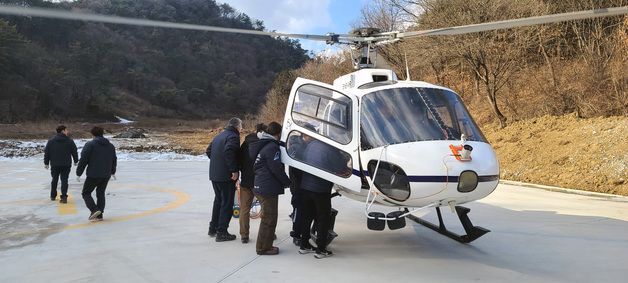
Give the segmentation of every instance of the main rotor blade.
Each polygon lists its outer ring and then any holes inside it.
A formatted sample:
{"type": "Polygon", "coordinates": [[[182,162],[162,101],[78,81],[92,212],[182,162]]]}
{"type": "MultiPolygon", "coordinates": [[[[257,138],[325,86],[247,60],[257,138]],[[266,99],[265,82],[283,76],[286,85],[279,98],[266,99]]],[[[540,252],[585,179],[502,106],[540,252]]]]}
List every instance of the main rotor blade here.
{"type": "Polygon", "coordinates": [[[398,34],[397,37],[402,38],[407,38],[427,36],[448,35],[458,35],[485,31],[496,30],[535,25],[573,20],[585,19],[610,16],[614,16],[628,14],[628,6],[623,7],[607,8],[575,12],[549,15],[532,17],[517,19],[477,24],[427,30],[412,31],[398,34]]]}
{"type": "MultiPolygon", "coordinates": [[[[220,32],[270,36],[275,37],[285,37],[324,41],[332,40],[332,35],[316,35],[287,33],[271,32],[211,26],[160,21],[112,16],[66,11],[62,10],[28,7],[21,7],[0,5],[0,14],[19,16],[27,16],[49,18],[69,20],[85,21],[127,25],[166,28],[220,32]]],[[[336,35],[334,36],[349,37],[344,35],[336,35]]]]}

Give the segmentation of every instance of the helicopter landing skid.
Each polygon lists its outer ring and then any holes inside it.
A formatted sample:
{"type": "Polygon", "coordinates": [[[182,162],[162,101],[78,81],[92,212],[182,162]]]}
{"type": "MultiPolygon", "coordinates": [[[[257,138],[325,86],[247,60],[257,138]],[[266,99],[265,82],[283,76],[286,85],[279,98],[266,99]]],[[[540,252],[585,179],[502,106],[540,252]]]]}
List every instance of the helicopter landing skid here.
{"type": "Polygon", "coordinates": [[[460,206],[456,206],[455,209],[457,214],[466,233],[466,235],[460,235],[446,229],[443,220],[441,212],[439,207],[436,207],[437,214],[439,222],[438,225],[420,218],[411,214],[406,217],[424,226],[450,238],[459,242],[464,243],[469,243],[479,238],[490,231],[490,230],[484,228],[479,226],[474,226],[471,222],[467,214],[470,212],[470,209],[465,207],[460,206]]]}

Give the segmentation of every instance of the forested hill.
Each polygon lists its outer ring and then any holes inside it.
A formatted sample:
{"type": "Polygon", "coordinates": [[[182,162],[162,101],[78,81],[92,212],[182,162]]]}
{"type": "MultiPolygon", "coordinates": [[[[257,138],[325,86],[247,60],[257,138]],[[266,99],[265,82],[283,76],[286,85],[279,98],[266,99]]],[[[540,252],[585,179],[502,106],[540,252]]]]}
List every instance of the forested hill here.
{"type": "MultiPolygon", "coordinates": [[[[282,70],[300,67],[308,58],[298,42],[261,36],[151,28],[22,17],[0,17],[0,123],[45,119],[77,120],[86,119],[108,119],[114,115],[195,118],[223,117],[237,113],[253,113],[258,109],[277,74],[282,70]]],[[[39,0],[23,1],[0,0],[0,3],[48,7],[147,19],[260,30],[264,29],[263,23],[236,11],[232,7],[209,0],[86,0],[71,2],[53,3],[39,0]]]]}

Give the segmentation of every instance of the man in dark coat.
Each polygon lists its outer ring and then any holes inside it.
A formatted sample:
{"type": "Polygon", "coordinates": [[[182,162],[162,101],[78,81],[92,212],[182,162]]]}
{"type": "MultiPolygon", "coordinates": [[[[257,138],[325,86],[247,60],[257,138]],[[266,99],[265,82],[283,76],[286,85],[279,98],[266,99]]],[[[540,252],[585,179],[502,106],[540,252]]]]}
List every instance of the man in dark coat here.
{"type": "Polygon", "coordinates": [[[117,158],[115,148],[107,139],[103,137],[104,133],[104,129],[100,127],[95,127],[91,129],[91,133],[94,137],[92,141],[87,142],[81,152],[81,157],[76,172],[79,179],[87,167],[86,173],[86,177],[82,192],[82,196],[88,209],[90,210],[90,215],[89,220],[102,220],[105,206],[105,192],[110,178],[115,176],[117,165],[117,158]],[[95,203],[91,195],[94,190],[96,191],[97,202],[95,203]]]}
{"type": "Polygon", "coordinates": [[[243,243],[248,243],[249,239],[250,221],[250,212],[254,196],[252,189],[254,185],[254,180],[255,176],[254,165],[255,158],[252,158],[249,153],[249,148],[251,144],[259,141],[258,133],[259,134],[266,130],[267,126],[262,123],[256,125],[255,133],[252,133],[246,136],[244,141],[241,146],[240,155],[240,164],[242,165],[241,172],[241,180],[238,189],[240,204],[240,214],[239,218],[241,241],[243,243]]]}
{"type": "MultiPolygon", "coordinates": [[[[289,175],[291,182],[290,188],[291,198],[291,203],[293,210],[291,214],[292,222],[292,230],[289,235],[293,238],[293,242],[296,246],[300,246],[302,214],[301,208],[302,204],[302,191],[300,187],[303,173],[301,170],[293,167],[289,167],[289,175]]],[[[304,133],[300,135],[292,135],[289,137],[287,151],[291,158],[300,161],[304,161],[303,154],[306,145],[312,138],[304,133]]],[[[309,124],[305,127],[315,132],[316,131],[314,127],[309,124]]]]}
{"type": "Polygon", "coordinates": [[[233,209],[236,186],[236,182],[239,177],[240,165],[238,159],[240,152],[240,132],[242,129],[242,121],[238,118],[231,118],[228,123],[223,132],[216,136],[208,146],[206,154],[210,160],[210,166],[209,175],[215,195],[210,223],[208,233],[209,237],[216,237],[216,242],[231,241],[236,239],[235,235],[229,234],[227,230],[233,214],[233,209]]]}
{"type": "Polygon", "coordinates": [[[44,151],[44,162],[46,170],[50,167],[52,177],[50,199],[54,201],[57,195],[57,185],[60,176],[61,179],[61,194],[60,203],[67,203],[68,179],[71,170],[72,160],[76,166],[78,159],[77,146],[72,139],[68,137],[70,131],[63,125],[61,125],[56,128],[56,135],[49,140],[46,145],[44,151]]]}
{"type": "Polygon", "coordinates": [[[254,165],[255,173],[253,192],[261,204],[262,208],[261,212],[262,216],[256,244],[256,251],[258,255],[275,255],[279,253],[279,248],[272,246],[276,229],[278,213],[278,199],[279,195],[284,193],[284,189],[290,185],[290,178],[286,175],[284,166],[281,161],[280,150],[278,141],[280,137],[282,128],[281,125],[275,122],[271,122],[266,131],[262,133],[260,140],[252,145],[250,150],[251,156],[256,156],[254,165]]]}
{"type": "MultiPolygon", "coordinates": [[[[316,241],[315,258],[322,258],[331,256],[333,253],[327,249],[328,237],[327,237],[331,224],[331,192],[334,184],[331,182],[309,173],[304,172],[301,180],[302,198],[302,209],[301,238],[299,253],[304,254],[313,252],[314,248],[309,244],[310,234],[310,229],[313,220],[315,220],[317,237],[316,241]]],[[[304,152],[304,163],[339,174],[346,169],[346,161],[342,160],[341,155],[336,149],[316,139],[312,139],[307,145],[304,152]]]]}

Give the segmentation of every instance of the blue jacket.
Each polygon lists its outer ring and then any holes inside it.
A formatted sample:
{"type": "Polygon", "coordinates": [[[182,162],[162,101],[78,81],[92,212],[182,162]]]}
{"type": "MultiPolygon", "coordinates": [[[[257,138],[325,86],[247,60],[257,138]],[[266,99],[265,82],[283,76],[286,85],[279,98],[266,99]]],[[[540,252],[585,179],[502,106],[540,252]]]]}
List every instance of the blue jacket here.
{"type": "Polygon", "coordinates": [[[44,164],[46,165],[50,164],[52,166],[71,166],[73,158],[75,163],[78,162],[78,156],[77,149],[76,145],[72,139],[62,133],[58,133],[48,141],[45,147],[44,152],[44,164]]]}
{"type": "MultiPolygon", "coordinates": [[[[346,169],[346,161],[343,161],[336,149],[318,140],[311,140],[306,146],[303,153],[304,163],[328,172],[335,173],[339,173],[346,169]]],[[[320,193],[331,193],[334,184],[331,182],[306,172],[303,172],[301,180],[300,188],[308,191],[320,193]]]]}
{"type": "Polygon", "coordinates": [[[284,189],[290,185],[290,178],[286,175],[284,165],[281,161],[280,155],[279,142],[274,139],[264,138],[250,145],[250,156],[256,156],[254,164],[255,176],[253,190],[255,193],[267,196],[276,196],[284,193],[284,189]]]}
{"type": "Polygon", "coordinates": [[[240,136],[238,130],[233,127],[226,127],[224,131],[217,135],[207,147],[206,154],[210,160],[209,179],[216,182],[224,182],[233,181],[231,178],[231,174],[239,171],[241,167],[238,161],[238,157],[240,149],[240,136]]]}
{"type": "Polygon", "coordinates": [[[95,137],[93,140],[86,143],[81,152],[81,157],[78,165],[76,171],[77,176],[81,176],[87,166],[86,176],[92,178],[109,178],[116,173],[117,159],[115,148],[109,141],[109,140],[103,137],[95,137]]]}

